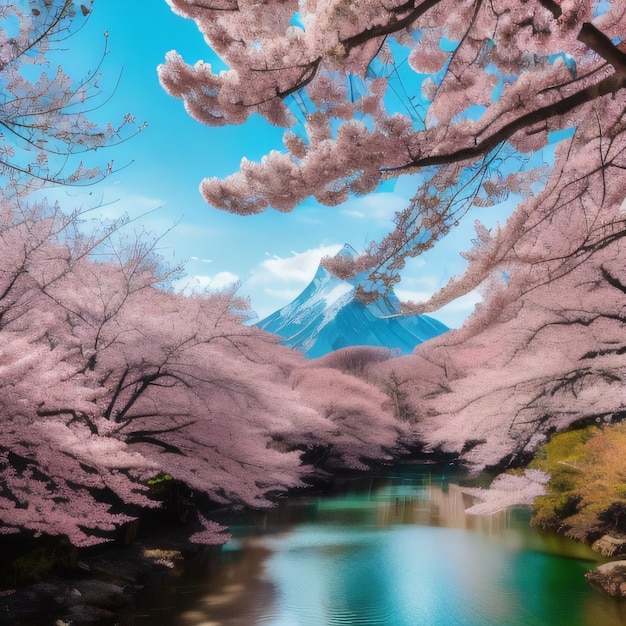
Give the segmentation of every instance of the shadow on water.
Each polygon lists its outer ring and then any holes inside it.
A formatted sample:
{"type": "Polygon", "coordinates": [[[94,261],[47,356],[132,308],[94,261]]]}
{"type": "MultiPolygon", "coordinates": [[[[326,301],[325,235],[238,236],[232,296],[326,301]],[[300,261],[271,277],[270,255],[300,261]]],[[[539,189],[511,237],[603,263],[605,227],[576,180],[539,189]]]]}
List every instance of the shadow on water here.
{"type": "Polygon", "coordinates": [[[626,625],[626,603],[603,596],[588,586],[582,575],[600,560],[589,548],[565,538],[529,528],[529,510],[517,508],[487,516],[471,516],[464,513],[471,500],[457,484],[458,476],[443,473],[430,466],[407,466],[393,475],[349,481],[336,491],[320,496],[299,498],[230,526],[234,536],[217,557],[190,566],[179,579],[147,596],[128,623],[197,626],[621,626],[626,625]]]}

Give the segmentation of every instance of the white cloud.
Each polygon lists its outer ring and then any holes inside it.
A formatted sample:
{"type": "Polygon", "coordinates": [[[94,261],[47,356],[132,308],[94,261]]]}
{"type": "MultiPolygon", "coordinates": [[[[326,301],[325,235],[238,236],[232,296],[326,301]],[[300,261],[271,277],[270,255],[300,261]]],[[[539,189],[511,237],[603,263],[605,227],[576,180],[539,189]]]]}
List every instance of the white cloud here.
{"type": "Polygon", "coordinates": [[[239,281],[239,277],[231,272],[226,271],[222,271],[215,275],[213,279],[210,284],[211,288],[220,289],[229,286],[239,281]]]}
{"type": "Polygon", "coordinates": [[[166,261],[176,265],[181,261],[175,254],[175,250],[183,246],[176,245],[184,230],[184,224],[175,224],[179,218],[167,211],[161,198],[134,193],[127,193],[120,187],[108,186],[96,192],[72,188],[58,187],[41,190],[32,195],[37,198],[46,198],[50,203],[57,202],[63,211],[68,212],[75,210],[83,211],[81,229],[86,233],[100,230],[105,223],[127,216],[131,222],[120,231],[128,233],[132,239],[136,234],[149,240],[155,238],[159,240],[156,252],[164,257],[166,261]]]}
{"type": "Polygon", "coordinates": [[[318,225],[323,223],[323,221],[319,218],[310,215],[300,214],[296,216],[297,220],[305,224],[318,225]]]}
{"type": "Polygon", "coordinates": [[[190,295],[194,293],[199,293],[207,289],[211,289],[218,290],[230,286],[239,281],[239,277],[231,272],[225,271],[217,273],[214,277],[206,275],[198,274],[186,276],[173,281],[172,285],[175,291],[186,295],[190,295]]]}
{"type": "Polygon", "coordinates": [[[282,258],[276,255],[263,261],[251,271],[252,275],[248,283],[257,284],[274,284],[278,281],[282,283],[295,283],[304,287],[313,277],[319,265],[320,259],[325,256],[331,256],[335,254],[343,247],[339,244],[334,245],[322,246],[301,252],[292,252],[292,257],[282,258]]]}
{"type": "Polygon", "coordinates": [[[99,213],[106,219],[116,219],[126,214],[130,219],[135,219],[144,216],[162,207],[163,203],[161,199],[137,194],[129,194],[109,203],[105,203],[94,211],[99,213]]]}
{"type": "Polygon", "coordinates": [[[358,219],[362,219],[366,217],[366,215],[364,212],[355,210],[347,210],[347,209],[341,211],[342,215],[344,215],[348,217],[353,217],[358,219]]]}
{"type": "Polygon", "coordinates": [[[427,299],[431,296],[433,292],[429,291],[419,291],[397,288],[394,291],[400,300],[403,301],[421,302],[427,299]]]}
{"type": "Polygon", "coordinates": [[[259,263],[251,271],[251,276],[243,285],[240,292],[251,297],[252,307],[261,319],[284,306],[296,298],[314,277],[322,257],[336,254],[343,247],[340,243],[333,245],[324,245],[301,252],[291,252],[292,256],[284,258],[277,255],[271,255],[266,252],[265,256],[269,257],[259,263]]]}

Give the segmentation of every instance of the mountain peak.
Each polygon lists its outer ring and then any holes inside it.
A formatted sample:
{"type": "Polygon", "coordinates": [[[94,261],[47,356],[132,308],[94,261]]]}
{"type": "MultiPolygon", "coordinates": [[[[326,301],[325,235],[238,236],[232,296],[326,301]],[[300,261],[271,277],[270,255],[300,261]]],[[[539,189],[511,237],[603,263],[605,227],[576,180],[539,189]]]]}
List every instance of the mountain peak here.
{"type": "Polygon", "coordinates": [[[335,257],[346,257],[351,259],[357,257],[358,253],[349,243],[345,243],[343,247],[336,253],[335,257]]]}
{"type": "MultiPolygon", "coordinates": [[[[367,305],[355,300],[356,281],[344,280],[330,273],[320,265],[313,279],[295,300],[256,324],[259,328],[281,336],[283,344],[299,350],[312,359],[338,349],[358,345],[380,346],[398,350],[404,354],[411,353],[416,345],[447,331],[448,327],[435,319],[425,315],[390,317],[400,311],[400,301],[393,292],[367,305]]],[[[348,243],[335,255],[353,258],[359,254],[348,243]]]]}

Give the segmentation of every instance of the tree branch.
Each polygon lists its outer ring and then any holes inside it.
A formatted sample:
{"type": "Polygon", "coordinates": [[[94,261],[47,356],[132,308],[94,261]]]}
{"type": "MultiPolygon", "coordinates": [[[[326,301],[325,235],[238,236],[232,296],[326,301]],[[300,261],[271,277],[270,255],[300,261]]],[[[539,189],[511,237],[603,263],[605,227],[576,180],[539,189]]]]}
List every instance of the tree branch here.
{"type": "Polygon", "coordinates": [[[612,65],[617,72],[623,74],[626,72],[626,54],[617,48],[606,35],[596,28],[593,24],[586,22],[582,26],[578,36],[578,40],[583,43],[612,65]]]}

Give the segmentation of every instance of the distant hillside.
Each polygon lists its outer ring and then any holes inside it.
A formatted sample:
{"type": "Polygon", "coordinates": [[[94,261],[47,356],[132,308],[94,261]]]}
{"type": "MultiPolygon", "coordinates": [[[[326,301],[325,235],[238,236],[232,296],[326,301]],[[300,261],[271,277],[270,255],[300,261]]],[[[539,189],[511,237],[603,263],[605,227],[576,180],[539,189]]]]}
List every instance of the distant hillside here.
{"type": "MultiPolygon", "coordinates": [[[[383,346],[407,354],[411,353],[416,345],[447,331],[448,327],[433,318],[423,315],[395,317],[388,318],[400,311],[400,301],[393,293],[366,306],[354,299],[357,281],[343,280],[333,275],[320,266],[311,282],[294,301],[257,323],[258,327],[283,337],[283,344],[298,349],[309,357],[314,358],[344,347],[359,345],[383,346]]],[[[356,252],[347,244],[338,254],[354,256],[356,252]]]]}

